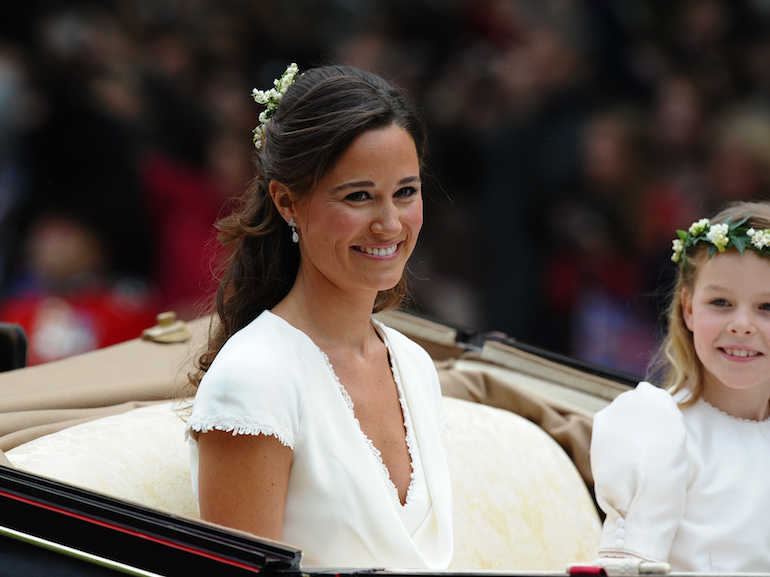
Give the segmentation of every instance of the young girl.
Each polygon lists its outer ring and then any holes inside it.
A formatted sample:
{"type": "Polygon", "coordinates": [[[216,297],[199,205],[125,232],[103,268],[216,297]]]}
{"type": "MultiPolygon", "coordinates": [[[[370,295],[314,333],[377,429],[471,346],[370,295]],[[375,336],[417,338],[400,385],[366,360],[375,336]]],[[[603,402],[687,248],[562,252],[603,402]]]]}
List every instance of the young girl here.
{"type": "Polygon", "coordinates": [[[635,390],[623,394],[595,417],[591,453],[597,500],[606,514],[599,555],[669,563],[673,571],[770,572],[770,525],[765,508],[770,501],[770,279],[770,203],[733,203],[711,219],[699,220],[675,239],[673,260],[680,265],[668,315],[668,334],[652,368],[663,368],[663,389],[642,381],[635,390]]]}

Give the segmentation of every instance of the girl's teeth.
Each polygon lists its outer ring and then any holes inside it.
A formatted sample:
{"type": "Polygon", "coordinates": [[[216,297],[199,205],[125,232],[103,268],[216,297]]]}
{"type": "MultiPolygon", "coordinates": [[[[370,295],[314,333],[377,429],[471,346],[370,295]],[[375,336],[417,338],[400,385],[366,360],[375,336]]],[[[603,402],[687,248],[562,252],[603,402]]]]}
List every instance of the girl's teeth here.
{"type": "Polygon", "coordinates": [[[726,353],[731,356],[742,357],[756,356],[758,353],[754,351],[739,350],[733,349],[725,349],[726,353]]]}
{"type": "Polygon", "coordinates": [[[380,249],[374,248],[362,247],[360,250],[365,253],[370,255],[377,256],[388,256],[394,253],[398,245],[394,245],[387,248],[380,249]]]}

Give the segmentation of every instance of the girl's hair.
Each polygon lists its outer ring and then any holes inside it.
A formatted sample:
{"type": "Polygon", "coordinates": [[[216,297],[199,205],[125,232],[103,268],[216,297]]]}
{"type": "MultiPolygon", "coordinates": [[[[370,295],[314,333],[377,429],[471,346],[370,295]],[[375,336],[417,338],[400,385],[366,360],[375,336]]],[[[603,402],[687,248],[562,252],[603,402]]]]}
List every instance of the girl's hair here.
{"type": "MultiPolygon", "coordinates": [[[[684,389],[690,393],[680,405],[684,407],[692,404],[702,396],[703,367],[695,351],[692,332],[685,325],[682,309],[682,293],[685,288],[691,296],[697,281],[699,270],[708,259],[709,243],[702,242],[689,249],[686,258],[686,269],[680,262],[667,313],[667,333],[663,342],[651,361],[648,378],[653,374],[661,377],[659,384],[673,394],[684,389]]],[[[731,217],[732,222],[750,216],[743,226],[752,227],[759,230],[770,229],[770,203],[740,201],[731,204],[709,219],[711,223],[718,224],[731,217]]]]}
{"type": "MultiPolygon", "coordinates": [[[[269,184],[273,179],[287,186],[297,198],[302,198],[335,165],[356,137],[364,132],[394,125],[405,129],[414,140],[421,170],[426,147],[426,131],[420,118],[397,90],[378,75],[351,66],[327,66],[310,69],[299,76],[282,97],[277,109],[267,123],[260,148],[255,154],[255,175],[233,213],[217,222],[218,238],[230,256],[222,265],[219,284],[211,310],[219,319],[210,326],[208,345],[195,364],[196,371],[189,375],[189,382],[196,387],[226,341],[265,310],[273,307],[287,295],[298,272],[300,253],[269,193],[269,184]]],[[[396,308],[406,296],[406,278],[404,274],[396,286],[378,294],[373,312],[396,308]]]]}

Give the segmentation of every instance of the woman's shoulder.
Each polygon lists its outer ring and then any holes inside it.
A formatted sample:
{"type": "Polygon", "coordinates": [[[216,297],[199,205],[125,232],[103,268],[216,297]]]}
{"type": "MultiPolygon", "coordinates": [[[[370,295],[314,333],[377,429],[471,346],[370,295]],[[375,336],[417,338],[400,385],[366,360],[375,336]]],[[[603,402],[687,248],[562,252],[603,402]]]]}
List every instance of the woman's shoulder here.
{"type": "Polygon", "coordinates": [[[258,374],[267,375],[272,371],[285,374],[302,370],[308,363],[320,364],[323,359],[318,358],[317,349],[306,335],[276,315],[267,310],[229,338],[215,358],[206,375],[224,376],[243,371],[250,375],[258,374]]]}

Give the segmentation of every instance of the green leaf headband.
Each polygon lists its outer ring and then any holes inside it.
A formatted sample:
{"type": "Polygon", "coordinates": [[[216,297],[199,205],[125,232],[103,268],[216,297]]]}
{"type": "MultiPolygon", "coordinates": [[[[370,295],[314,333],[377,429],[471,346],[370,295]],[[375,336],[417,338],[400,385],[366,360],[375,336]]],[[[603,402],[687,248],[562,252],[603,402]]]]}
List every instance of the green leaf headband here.
{"type": "Polygon", "coordinates": [[[252,96],[256,102],[265,106],[265,110],[260,113],[259,118],[260,123],[253,131],[253,140],[255,147],[259,149],[261,147],[267,123],[278,108],[281,99],[288,89],[293,83],[298,73],[298,67],[296,63],[291,63],[281,77],[274,80],[274,88],[264,91],[253,89],[252,96]]]}
{"type": "Polygon", "coordinates": [[[770,228],[761,231],[741,226],[752,216],[750,215],[732,223],[730,218],[719,224],[712,225],[709,220],[705,218],[693,223],[687,231],[677,230],[678,238],[672,241],[673,252],[671,260],[675,262],[681,262],[686,270],[686,250],[700,242],[710,243],[708,257],[711,258],[716,251],[723,252],[728,248],[736,248],[742,255],[747,247],[755,250],[762,256],[770,255],[770,228]]]}

